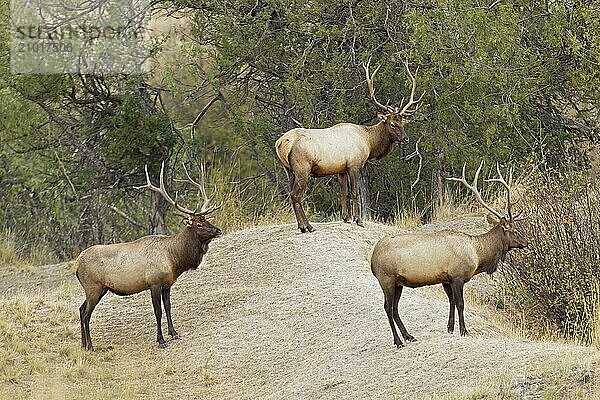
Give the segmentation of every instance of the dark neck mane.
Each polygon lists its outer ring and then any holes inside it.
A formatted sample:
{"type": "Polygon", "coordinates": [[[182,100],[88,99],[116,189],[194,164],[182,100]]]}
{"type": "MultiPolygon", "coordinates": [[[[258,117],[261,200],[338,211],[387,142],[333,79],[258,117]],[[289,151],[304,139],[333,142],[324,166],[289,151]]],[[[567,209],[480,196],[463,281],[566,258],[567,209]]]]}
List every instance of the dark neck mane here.
{"type": "Polygon", "coordinates": [[[385,121],[381,121],[375,125],[362,126],[367,137],[371,151],[370,152],[369,159],[380,159],[388,155],[394,149],[394,142],[390,139],[385,121]]]}
{"type": "Polygon", "coordinates": [[[210,239],[204,241],[200,240],[191,228],[185,227],[179,234],[172,236],[168,248],[170,256],[174,266],[176,278],[184,272],[190,269],[196,269],[202,260],[204,254],[206,253],[210,239]]]}
{"type": "Polygon", "coordinates": [[[499,262],[504,260],[508,249],[504,242],[504,233],[502,227],[498,225],[486,233],[478,236],[474,236],[473,238],[479,262],[475,274],[486,272],[490,275],[497,270],[499,262]]]}

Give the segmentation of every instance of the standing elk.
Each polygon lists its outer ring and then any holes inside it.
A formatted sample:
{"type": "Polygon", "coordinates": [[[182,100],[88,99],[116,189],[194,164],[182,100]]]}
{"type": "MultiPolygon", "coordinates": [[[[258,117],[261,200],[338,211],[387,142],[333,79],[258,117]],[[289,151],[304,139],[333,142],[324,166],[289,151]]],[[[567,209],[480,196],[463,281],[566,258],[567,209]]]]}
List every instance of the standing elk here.
{"type": "Polygon", "coordinates": [[[478,177],[484,162],[482,162],[477,170],[472,184],[467,184],[464,165],[461,178],[446,178],[462,183],[473,193],[480,204],[491,213],[487,221],[494,225],[487,233],[475,236],[448,230],[429,233],[410,233],[383,238],[375,245],[370,261],[372,272],[379,282],[384,295],[384,306],[392,332],[395,344],[398,348],[403,346],[394,325],[394,320],[406,341],[415,341],[414,337],[408,333],[398,314],[398,303],[404,286],[413,288],[441,283],[448,297],[450,308],[447,328],[449,333],[454,332],[455,318],[455,307],[458,311],[460,335],[468,334],[464,321],[464,310],[463,287],[474,275],[484,272],[491,274],[496,271],[500,260],[504,261],[508,250],[525,248],[527,241],[516,231],[515,222],[519,220],[519,214],[513,217],[510,190],[512,179],[512,170],[507,183],[503,177],[497,164],[499,178],[486,180],[486,182],[497,182],[504,186],[506,193],[506,207],[503,215],[484,202],[477,188],[478,177]]]}
{"type": "Polygon", "coordinates": [[[285,169],[290,181],[291,200],[300,232],[311,232],[315,229],[310,224],[305,214],[301,203],[309,176],[320,177],[337,175],[341,191],[341,217],[346,222],[350,222],[347,206],[348,182],[349,182],[353,219],[359,226],[363,226],[358,201],[358,187],[360,171],[369,159],[380,159],[389,154],[397,143],[404,143],[408,141],[404,128],[408,117],[417,110],[424,93],[416,101],[414,98],[418,68],[413,76],[406,62],[405,66],[412,83],[410,98],[405,106],[395,107],[382,104],[376,99],[373,83],[374,78],[380,67],[376,68],[372,75],[368,74],[370,61],[363,65],[371,99],[385,113],[377,115],[380,120],[378,124],[371,126],[358,125],[350,123],[341,123],[325,129],[315,129],[295,128],[283,134],[275,143],[276,152],[285,169]]]}
{"type": "Polygon", "coordinates": [[[221,230],[210,223],[205,217],[220,207],[209,207],[209,201],[204,188],[204,173],[201,174],[200,183],[195,182],[183,166],[189,182],[198,188],[204,199],[204,203],[200,211],[187,209],[177,204],[177,195],[174,201],[166,191],[164,185],[164,162],[161,167],[159,187],[152,185],[146,165],[146,176],[147,184],[136,189],[146,188],[159,193],[167,202],[186,215],[184,229],[178,234],[169,236],[161,235],[151,235],[140,238],[132,242],[93,246],[83,251],[75,261],[76,275],[85,292],[86,298],[80,308],[80,316],[82,343],[84,349],[93,350],[89,325],[92,312],[103,296],[109,291],[120,296],[130,295],[149,289],[151,293],[152,302],[157,324],[157,338],[160,348],[166,347],[161,327],[162,312],[161,307],[161,298],[164,305],[168,326],[168,332],[174,340],[180,338],[173,326],[171,315],[170,288],[183,272],[198,267],[212,239],[221,235],[221,230]]]}

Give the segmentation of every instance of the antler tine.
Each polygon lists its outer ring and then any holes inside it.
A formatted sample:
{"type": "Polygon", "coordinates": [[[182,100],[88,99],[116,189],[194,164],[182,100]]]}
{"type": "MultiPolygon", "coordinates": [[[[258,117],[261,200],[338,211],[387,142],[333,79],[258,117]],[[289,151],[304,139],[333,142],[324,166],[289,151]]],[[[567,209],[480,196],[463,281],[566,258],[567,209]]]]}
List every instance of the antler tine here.
{"type": "Polygon", "coordinates": [[[223,205],[221,204],[217,206],[209,207],[210,201],[211,199],[207,196],[206,191],[204,186],[205,182],[205,166],[202,162],[200,165],[200,176],[199,178],[200,182],[197,182],[192,179],[187,169],[182,162],[184,170],[189,182],[198,188],[204,201],[199,213],[196,214],[202,215],[206,215],[215,211],[223,205]]]}
{"type": "Polygon", "coordinates": [[[366,80],[369,88],[370,96],[373,102],[380,108],[388,112],[394,112],[394,110],[388,106],[384,105],[377,100],[375,96],[374,85],[374,78],[376,74],[380,69],[381,65],[378,66],[372,74],[369,73],[369,69],[371,60],[370,56],[366,65],[363,61],[362,66],[365,71],[366,80]]]}
{"type": "Polygon", "coordinates": [[[501,173],[499,162],[496,163],[496,168],[499,178],[487,179],[486,182],[497,182],[501,184],[505,187],[506,193],[506,215],[510,221],[513,221],[512,208],[513,203],[511,201],[511,191],[510,193],[512,183],[513,173],[512,168],[509,168],[509,179],[508,184],[501,173]]]}
{"type": "Polygon", "coordinates": [[[482,161],[480,165],[475,174],[472,184],[469,184],[466,179],[466,162],[464,163],[462,171],[462,178],[449,177],[445,179],[456,181],[460,182],[470,190],[475,196],[478,202],[487,210],[498,218],[502,218],[502,215],[495,210],[486,203],[485,202],[477,188],[477,183],[481,170],[483,166],[484,162],[482,161]]]}
{"type": "Polygon", "coordinates": [[[146,164],[145,167],[146,181],[147,181],[146,185],[135,187],[134,188],[139,190],[140,189],[147,188],[155,192],[160,193],[165,200],[179,211],[189,215],[194,215],[195,212],[179,205],[176,200],[172,199],[167,192],[164,185],[164,160],[161,164],[161,168],[159,178],[159,187],[154,186],[151,182],[150,177],[148,171],[148,167],[146,164]]]}
{"type": "Polygon", "coordinates": [[[421,101],[425,93],[425,90],[415,102],[414,97],[416,90],[416,76],[418,73],[419,67],[416,68],[414,75],[411,73],[408,62],[405,60],[404,64],[408,74],[412,82],[412,85],[410,97],[408,103],[403,107],[399,113],[399,115],[405,116],[409,116],[416,112],[421,105],[421,101]],[[411,110],[410,107],[416,105],[414,109],[411,110]]]}

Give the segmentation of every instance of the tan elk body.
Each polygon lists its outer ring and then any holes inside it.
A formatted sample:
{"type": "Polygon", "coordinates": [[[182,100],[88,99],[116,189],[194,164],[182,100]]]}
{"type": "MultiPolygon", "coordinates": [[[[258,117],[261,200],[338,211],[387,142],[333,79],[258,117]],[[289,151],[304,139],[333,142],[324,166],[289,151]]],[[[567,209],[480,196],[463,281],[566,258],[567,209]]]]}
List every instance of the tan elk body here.
{"type": "Polygon", "coordinates": [[[189,180],[199,188],[206,200],[200,212],[193,211],[177,204],[176,200],[171,199],[164,188],[163,176],[164,163],[160,174],[160,187],[153,187],[146,169],[147,185],[141,187],[161,193],[166,200],[178,210],[186,214],[185,226],[181,232],[175,235],[149,235],[131,242],[93,246],[83,251],[75,261],[76,275],[85,292],[86,298],[80,308],[82,347],[89,350],[93,350],[89,325],[93,310],[105,294],[109,291],[121,296],[134,294],[146,290],[150,290],[157,326],[157,341],[162,349],[166,346],[161,327],[162,310],[161,300],[167,317],[168,333],[175,339],[180,337],[174,328],[171,315],[170,289],[180,275],[184,272],[198,267],[212,239],[221,235],[221,230],[206,220],[206,215],[214,211],[219,207],[208,208],[208,201],[202,184],[195,183],[188,175],[189,180]]]}
{"type": "Polygon", "coordinates": [[[363,65],[372,100],[387,113],[379,115],[380,120],[378,124],[370,126],[342,123],[323,129],[315,129],[295,128],[283,134],[275,143],[276,152],[284,167],[290,180],[290,192],[292,203],[299,229],[303,232],[314,231],[304,212],[301,202],[309,176],[320,177],[337,175],[341,189],[342,205],[341,216],[344,221],[349,222],[347,205],[348,185],[350,191],[352,207],[352,216],[358,225],[363,225],[358,203],[358,184],[361,170],[369,159],[381,159],[389,154],[397,143],[402,143],[408,140],[404,130],[407,117],[416,111],[420,99],[414,100],[416,79],[405,65],[413,84],[410,99],[402,109],[381,104],[376,100],[373,85],[373,79],[379,67],[369,76],[368,65],[363,65]]]}
{"type": "Polygon", "coordinates": [[[149,235],[131,242],[92,246],[82,252],[76,261],[78,278],[84,282],[95,282],[91,286],[103,286],[112,292],[120,295],[133,294],[149,289],[154,286],[171,286],[184,271],[197,268],[208,248],[208,244],[213,237],[212,232],[199,231],[192,228],[186,228],[174,236],[158,235],[149,235]]]}
{"type": "Polygon", "coordinates": [[[403,286],[412,288],[443,283],[459,276],[465,284],[475,275],[482,272],[494,273],[507,248],[508,244],[504,244],[502,227],[498,225],[493,229],[481,236],[474,236],[450,230],[446,230],[430,233],[414,233],[387,237],[378,242],[374,250],[372,261],[373,265],[377,265],[378,278],[399,281],[403,286]],[[431,262],[435,255],[435,263],[431,262]]]}
{"type": "Polygon", "coordinates": [[[384,294],[384,306],[392,332],[395,345],[399,347],[403,346],[393,322],[398,326],[405,340],[414,341],[414,337],[408,333],[399,316],[398,305],[403,287],[418,287],[437,284],[442,284],[449,300],[450,308],[447,331],[453,333],[455,322],[455,307],[459,315],[459,326],[461,335],[467,334],[464,319],[464,308],[463,287],[474,275],[484,272],[491,274],[496,271],[500,261],[504,260],[507,253],[512,249],[525,247],[528,242],[516,232],[510,203],[510,185],[502,177],[498,168],[500,179],[487,180],[503,183],[507,192],[507,206],[506,215],[502,215],[483,202],[476,186],[478,177],[483,164],[477,170],[472,186],[466,182],[464,167],[462,179],[449,178],[463,183],[475,194],[478,201],[495,216],[487,219],[493,225],[492,229],[481,235],[473,235],[447,230],[429,233],[412,233],[395,235],[381,239],[374,247],[370,261],[372,272],[377,279],[384,294]]]}

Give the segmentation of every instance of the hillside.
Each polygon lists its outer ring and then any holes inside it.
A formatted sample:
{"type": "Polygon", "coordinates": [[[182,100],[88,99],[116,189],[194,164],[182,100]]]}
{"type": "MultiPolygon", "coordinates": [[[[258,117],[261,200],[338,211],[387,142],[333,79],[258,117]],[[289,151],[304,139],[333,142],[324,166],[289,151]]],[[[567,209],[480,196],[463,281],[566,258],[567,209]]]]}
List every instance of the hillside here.
{"type": "MultiPolygon", "coordinates": [[[[0,334],[5,355],[1,362],[3,373],[0,390],[8,398],[111,398],[326,399],[424,399],[463,396],[470,398],[538,398],[546,386],[559,378],[565,393],[583,393],[600,398],[594,372],[600,369],[600,352],[591,348],[565,344],[530,341],[504,331],[489,318],[491,311],[468,300],[465,319],[472,336],[462,337],[445,333],[448,304],[441,288],[406,289],[400,303],[401,318],[418,341],[395,350],[383,308],[381,291],[368,266],[367,258],[376,240],[398,229],[369,222],[365,228],[339,223],[316,224],[314,234],[299,234],[292,225],[261,227],[228,234],[213,242],[200,269],[184,274],[172,289],[173,319],[183,340],[167,340],[169,347],[162,351],[155,345],[155,326],[149,293],[122,298],[109,294],[103,299],[92,317],[91,331],[96,351],[91,354],[80,351],[78,308],[84,296],[73,274],[63,265],[38,268],[32,273],[5,272],[1,282],[0,334]],[[22,302],[29,311],[29,321],[7,321],[22,302]],[[11,364],[22,368],[9,380],[6,370],[11,364]],[[37,369],[21,360],[40,357],[37,369]]],[[[438,229],[449,226],[471,232],[482,231],[480,219],[469,218],[419,229],[438,229]]],[[[466,285],[471,293],[492,285],[490,278],[481,276],[466,285]]]]}

